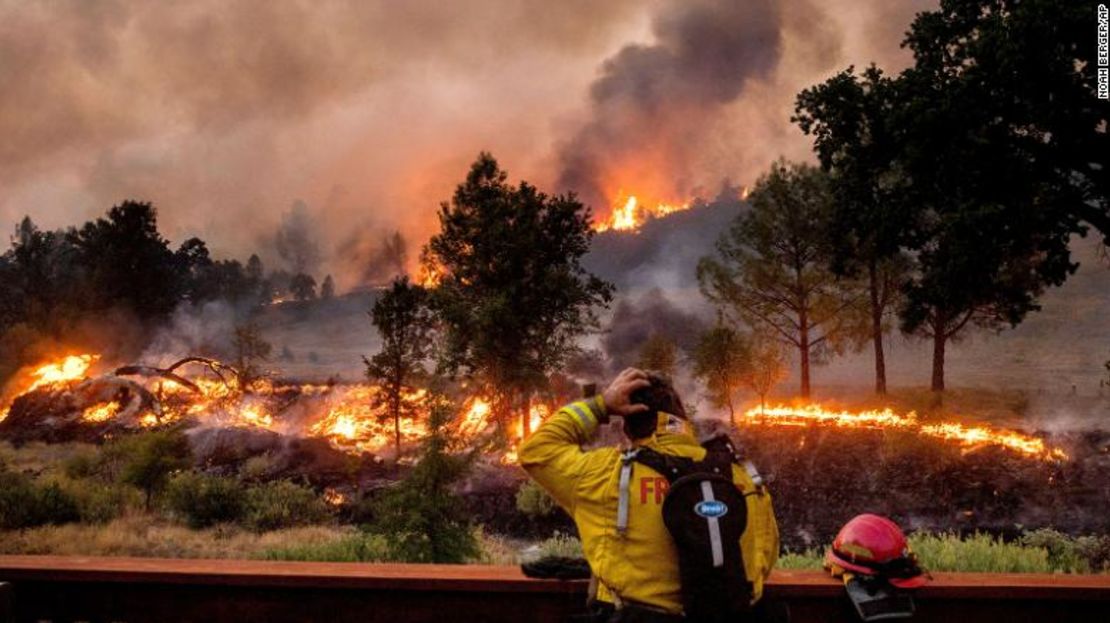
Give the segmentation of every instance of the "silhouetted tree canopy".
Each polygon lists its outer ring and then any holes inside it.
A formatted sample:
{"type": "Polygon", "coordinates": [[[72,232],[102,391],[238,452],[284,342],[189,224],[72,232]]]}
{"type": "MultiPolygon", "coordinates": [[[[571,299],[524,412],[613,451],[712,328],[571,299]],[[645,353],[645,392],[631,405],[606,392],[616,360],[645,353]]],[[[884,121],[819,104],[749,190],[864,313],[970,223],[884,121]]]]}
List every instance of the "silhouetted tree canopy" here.
{"type": "Polygon", "coordinates": [[[431,299],[444,333],[442,368],[472,375],[482,389],[494,397],[498,416],[503,419],[508,412],[521,409],[535,390],[544,386],[548,373],[561,366],[576,349],[576,338],[597,326],[595,306],[609,304],[613,287],[582,268],[579,260],[588,250],[592,234],[588,210],[572,195],[549,196],[524,181],[515,186],[507,184],[507,175],[492,156],[483,152],[472,166],[464,182],[458,186],[451,201],[442,203],[439,214],[441,229],[429,242],[422,258],[430,271],[442,273],[431,299]]]}
{"type": "Polygon", "coordinates": [[[814,146],[823,169],[828,172],[833,204],[827,230],[831,254],[829,259],[832,270],[842,276],[863,276],[866,282],[867,302],[870,312],[870,338],[873,344],[877,394],[886,393],[886,374],[883,338],[891,325],[885,320],[894,311],[910,262],[901,249],[910,220],[906,213],[908,205],[898,199],[902,174],[896,157],[898,146],[892,111],[896,102],[894,83],[873,65],[858,78],[850,68],[823,83],[805,90],[797,96],[795,120],[805,132],[814,136],[814,146]]]}

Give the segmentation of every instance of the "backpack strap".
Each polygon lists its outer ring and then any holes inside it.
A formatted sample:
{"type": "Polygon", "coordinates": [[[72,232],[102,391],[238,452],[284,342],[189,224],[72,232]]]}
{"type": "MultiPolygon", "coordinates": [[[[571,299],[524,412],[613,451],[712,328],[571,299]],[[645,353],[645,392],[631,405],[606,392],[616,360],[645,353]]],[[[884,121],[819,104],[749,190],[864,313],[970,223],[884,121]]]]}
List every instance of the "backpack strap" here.
{"type": "Polygon", "coordinates": [[[714,463],[726,461],[730,463],[734,463],[742,467],[752,481],[757,493],[761,494],[765,491],[763,479],[752,461],[742,456],[727,435],[723,434],[714,437],[703,443],[707,453],[706,461],[713,457],[714,463]]]}
{"type": "Polygon", "coordinates": [[[617,520],[616,524],[618,535],[623,536],[627,533],[629,512],[629,492],[632,468],[637,456],[643,448],[635,448],[624,452],[621,456],[621,464],[618,489],[618,497],[617,520]]]}

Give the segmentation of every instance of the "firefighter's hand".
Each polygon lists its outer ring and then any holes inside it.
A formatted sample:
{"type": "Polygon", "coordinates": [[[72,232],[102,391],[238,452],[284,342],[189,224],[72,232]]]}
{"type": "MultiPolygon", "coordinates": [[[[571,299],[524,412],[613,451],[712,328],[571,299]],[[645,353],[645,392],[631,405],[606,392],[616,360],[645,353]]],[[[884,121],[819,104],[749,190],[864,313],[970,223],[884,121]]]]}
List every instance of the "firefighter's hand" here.
{"type": "Polygon", "coordinates": [[[650,382],[645,372],[635,368],[627,368],[616,377],[602,395],[606,409],[610,415],[628,416],[649,410],[648,405],[631,403],[631,394],[636,390],[650,386],[650,382]]]}

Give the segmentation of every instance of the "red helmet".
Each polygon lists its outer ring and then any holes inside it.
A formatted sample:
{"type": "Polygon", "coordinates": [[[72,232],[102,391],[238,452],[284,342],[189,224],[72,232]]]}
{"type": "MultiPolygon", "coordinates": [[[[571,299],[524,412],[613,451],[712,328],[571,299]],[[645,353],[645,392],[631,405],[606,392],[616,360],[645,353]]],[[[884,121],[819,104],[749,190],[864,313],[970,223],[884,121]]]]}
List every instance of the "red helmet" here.
{"type": "Polygon", "coordinates": [[[827,567],[836,567],[863,575],[883,577],[895,586],[903,588],[916,588],[926,583],[926,574],[917,563],[916,557],[911,551],[903,533],[897,524],[887,518],[872,514],[861,514],[847,522],[838,533],[826,555],[825,563],[827,567]]]}

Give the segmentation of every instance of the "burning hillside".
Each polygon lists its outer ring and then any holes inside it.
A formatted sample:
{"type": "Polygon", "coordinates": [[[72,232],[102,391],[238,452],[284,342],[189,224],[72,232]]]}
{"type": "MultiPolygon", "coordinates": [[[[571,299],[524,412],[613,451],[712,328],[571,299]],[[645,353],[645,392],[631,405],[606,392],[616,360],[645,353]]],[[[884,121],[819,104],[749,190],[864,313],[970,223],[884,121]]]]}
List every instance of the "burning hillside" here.
{"type": "MultiPolygon", "coordinates": [[[[240,372],[215,360],[188,356],[166,368],[140,365],[122,366],[107,374],[90,375],[91,366],[102,359],[97,354],[70,355],[38,366],[17,378],[4,411],[0,415],[0,435],[16,442],[82,440],[97,441],[116,434],[180,422],[200,428],[238,428],[264,430],[288,436],[324,439],[337,450],[353,454],[381,452],[397,439],[405,446],[421,439],[428,431],[422,421],[403,417],[395,427],[386,414],[380,388],[368,384],[296,383],[254,378],[246,386],[240,372]]],[[[488,400],[474,395],[463,402],[463,412],[456,424],[460,436],[474,441],[490,433],[493,427],[488,400]]],[[[428,397],[426,390],[410,390],[404,395],[407,410],[420,409],[428,397]]],[[[538,424],[549,408],[537,404],[532,411],[533,423],[538,424]]],[[[506,462],[516,459],[511,447],[501,459],[506,462]]],[[[520,438],[518,426],[509,431],[514,440],[520,438]]]]}
{"type": "Polygon", "coordinates": [[[805,404],[794,406],[777,405],[768,407],[753,407],[744,414],[748,424],[759,426],[834,427],[852,429],[869,429],[906,431],[920,436],[944,440],[954,444],[965,451],[969,451],[988,446],[1000,447],[1025,457],[1046,460],[1064,460],[1068,458],[1066,453],[1060,449],[1047,446],[1043,439],[1015,431],[994,428],[990,426],[954,421],[944,421],[928,423],[920,421],[916,413],[899,414],[888,408],[879,410],[846,411],[824,408],[818,405],[805,404]]]}
{"type": "MultiPolygon", "coordinates": [[[[379,452],[394,443],[411,444],[428,433],[422,419],[406,418],[392,423],[386,415],[380,388],[367,384],[295,383],[256,378],[244,389],[244,379],[236,369],[211,359],[187,357],[166,368],[137,365],[119,367],[109,374],[89,376],[91,368],[102,360],[98,354],[78,354],[43,363],[17,379],[18,386],[0,418],[0,434],[16,441],[81,439],[98,440],[106,435],[184,421],[198,427],[263,429],[290,436],[322,438],[339,450],[355,454],[379,452]]],[[[1022,457],[1047,461],[1065,461],[1069,456],[1040,437],[958,419],[923,421],[913,411],[902,415],[890,409],[851,411],[831,409],[812,404],[753,407],[743,415],[747,427],[823,427],[898,431],[945,442],[965,452],[994,446],[1022,457]]],[[[455,425],[463,439],[478,439],[493,429],[490,401],[480,396],[470,396],[462,402],[462,413],[455,425]]],[[[419,413],[429,396],[424,389],[408,390],[403,397],[406,413],[419,413]]],[[[538,402],[530,409],[531,428],[537,427],[552,409],[538,402]]],[[[519,422],[511,427],[510,438],[519,441],[521,434],[519,422]]],[[[512,447],[500,459],[507,464],[516,460],[512,447]]]]}

